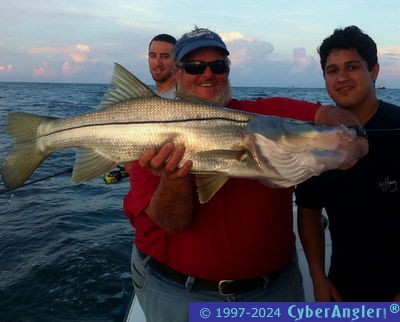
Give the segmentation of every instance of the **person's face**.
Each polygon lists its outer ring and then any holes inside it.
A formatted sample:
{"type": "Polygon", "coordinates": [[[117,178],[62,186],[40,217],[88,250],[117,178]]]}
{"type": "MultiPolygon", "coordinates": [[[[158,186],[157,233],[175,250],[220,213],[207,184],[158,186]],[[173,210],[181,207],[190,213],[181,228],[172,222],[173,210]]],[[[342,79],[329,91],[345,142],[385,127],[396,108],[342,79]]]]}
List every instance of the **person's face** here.
{"type": "Polygon", "coordinates": [[[149,69],[151,74],[154,81],[159,82],[163,82],[167,80],[172,77],[173,59],[173,45],[167,42],[161,41],[153,41],[150,45],[148,55],[149,69]]]}
{"type": "MultiPolygon", "coordinates": [[[[231,99],[231,92],[228,78],[229,70],[225,73],[219,74],[214,73],[208,65],[202,74],[195,75],[187,73],[184,69],[177,67],[174,68],[174,76],[176,80],[178,91],[210,100],[222,105],[226,105],[231,99]]],[[[184,61],[192,61],[209,62],[226,59],[226,57],[219,49],[212,47],[205,47],[193,51],[185,57],[184,61]]]]}
{"type": "Polygon", "coordinates": [[[339,49],[331,51],[327,58],[324,74],[325,82],[328,93],[338,106],[345,108],[354,109],[363,105],[363,104],[371,99],[375,99],[375,81],[378,75],[379,69],[379,64],[376,64],[371,71],[368,71],[367,62],[360,56],[356,50],[349,50],[339,49]]]}

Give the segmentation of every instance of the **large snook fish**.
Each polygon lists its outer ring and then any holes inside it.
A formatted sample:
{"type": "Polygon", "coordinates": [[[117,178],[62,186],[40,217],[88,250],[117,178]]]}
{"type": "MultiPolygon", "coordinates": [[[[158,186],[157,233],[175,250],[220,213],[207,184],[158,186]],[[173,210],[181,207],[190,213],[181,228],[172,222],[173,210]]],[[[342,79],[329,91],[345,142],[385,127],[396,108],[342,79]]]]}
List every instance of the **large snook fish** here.
{"type": "Polygon", "coordinates": [[[154,92],[120,65],[116,64],[111,87],[100,104],[99,110],[73,117],[62,119],[16,112],[9,115],[6,130],[14,138],[15,144],[13,151],[7,156],[2,166],[2,176],[7,189],[12,190],[22,185],[46,157],[55,151],[65,148],[78,148],[72,176],[73,181],[80,182],[95,178],[114,168],[119,163],[134,160],[150,147],[158,148],[167,142],[182,143],[186,148],[184,160],[193,160],[192,173],[196,174],[200,202],[207,202],[229,177],[242,177],[260,179],[268,185],[278,187],[287,187],[292,186],[324,171],[336,168],[362,156],[357,140],[357,134],[354,130],[341,126],[335,127],[325,126],[294,120],[248,113],[225,108],[204,100],[180,95],[176,100],[169,100],[158,97],[154,92]]]}

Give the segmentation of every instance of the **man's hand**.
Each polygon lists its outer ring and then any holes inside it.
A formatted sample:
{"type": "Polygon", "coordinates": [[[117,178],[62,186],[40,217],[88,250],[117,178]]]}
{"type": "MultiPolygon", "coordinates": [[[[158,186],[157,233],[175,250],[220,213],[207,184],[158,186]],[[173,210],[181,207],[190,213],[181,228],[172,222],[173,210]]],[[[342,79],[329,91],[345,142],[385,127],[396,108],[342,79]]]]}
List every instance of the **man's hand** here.
{"type": "MultiPolygon", "coordinates": [[[[336,126],[341,124],[349,127],[358,125],[360,127],[360,122],[353,113],[345,109],[338,107],[326,105],[321,105],[317,111],[315,117],[315,123],[319,124],[326,125],[336,126]]],[[[363,156],[367,154],[369,146],[367,138],[361,136],[357,136],[357,144],[360,150],[360,155],[363,156]]],[[[340,167],[341,171],[347,169],[353,166],[357,163],[358,159],[350,162],[340,167]]]]}
{"type": "Polygon", "coordinates": [[[327,277],[321,277],[317,279],[313,279],[314,292],[315,300],[318,302],[330,302],[334,301],[336,302],[343,301],[343,300],[333,284],[332,283],[327,277]]]}
{"type": "Polygon", "coordinates": [[[174,144],[170,143],[166,143],[158,152],[155,148],[151,148],[144,153],[138,160],[140,166],[149,170],[155,175],[167,177],[167,178],[172,180],[182,178],[186,176],[189,172],[192,166],[192,161],[190,160],[185,161],[182,167],[178,167],[181,160],[185,152],[185,147],[181,145],[174,146],[174,144]]]}
{"type": "Polygon", "coordinates": [[[160,182],[154,194],[145,210],[146,214],[159,226],[169,233],[174,233],[186,229],[190,225],[192,218],[194,191],[193,177],[188,175],[192,165],[192,161],[186,160],[180,168],[179,166],[185,152],[185,147],[181,145],[176,146],[170,142],[161,147],[159,151],[155,149],[149,149],[139,158],[138,162],[140,166],[151,171],[155,175],[160,177],[160,182]]]}
{"type": "Polygon", "coordinates": [[[339,107],[328,105],[321,105],[318,109],[315,116],[315,123],[319,124],[336,126],[342,124],[346,126],[351,126],[360,125],[359,121],[354,114],[347,110],[339,107]]]}

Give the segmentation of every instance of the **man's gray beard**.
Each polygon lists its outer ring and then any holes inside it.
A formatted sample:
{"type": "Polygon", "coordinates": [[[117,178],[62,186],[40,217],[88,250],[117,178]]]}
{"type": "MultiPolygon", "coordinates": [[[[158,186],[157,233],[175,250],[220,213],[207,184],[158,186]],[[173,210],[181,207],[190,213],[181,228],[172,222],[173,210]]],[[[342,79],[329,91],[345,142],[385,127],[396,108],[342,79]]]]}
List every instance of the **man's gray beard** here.
{"type": "MultiPolygon", "coordinates": [[[[231,101],[232,97],[232,93],[229,80],[228,80],[226,85],[211,101],[219,105],[224,106],[225,106],[231,101]]],[[[196,95],[192,93],[179,90],[179,87],[178,89],[177,94],[181,93],[191,95],[197,96],[196,95]]]]}
{"type": "Polygon", "coordinates": [[[225,106],[231,101],[232,97],[232,93],[230,84],[229,79],[226,85],[223,89],[224,90],[220,91],[212,101],[220,105],[225,106]]]}

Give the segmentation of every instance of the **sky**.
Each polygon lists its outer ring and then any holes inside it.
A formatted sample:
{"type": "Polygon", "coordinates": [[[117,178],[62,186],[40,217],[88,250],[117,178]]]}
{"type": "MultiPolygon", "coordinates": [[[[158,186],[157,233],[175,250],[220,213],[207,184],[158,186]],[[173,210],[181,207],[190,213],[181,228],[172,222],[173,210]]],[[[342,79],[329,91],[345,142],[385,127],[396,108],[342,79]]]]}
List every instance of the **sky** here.
{"type": "Polygon", "coordinates": [[[196,26],[209,28],[222,36],[230,52],[231,65],[230,80],[232,86],[301,87],[324,87],[317,49],[323,39],[331,34],[335,28],[356,25],[373,38],[377,44],[380,69],[377,85],[383,85],[389,88],[400,88],[400,0],[252,0],[210,0],[194,1],[172,0],[11,0],[0,0],[0,81],[83,83],[110,83],[113,71],[113,62],[120,63],[146,84],[153,84],[148,68],[147,59],[148,44],[152,37],[160,33],[168,33],[178,38],[196,26]]]}

